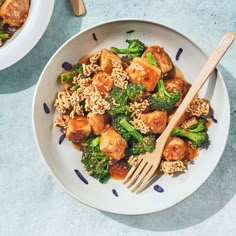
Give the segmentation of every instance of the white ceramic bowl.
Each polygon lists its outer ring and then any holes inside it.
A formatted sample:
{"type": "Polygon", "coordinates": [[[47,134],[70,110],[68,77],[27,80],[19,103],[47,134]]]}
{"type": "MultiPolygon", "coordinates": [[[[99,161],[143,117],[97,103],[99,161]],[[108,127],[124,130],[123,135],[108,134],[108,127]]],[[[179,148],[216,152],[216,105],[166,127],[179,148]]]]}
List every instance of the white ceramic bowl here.
{"type": "Polygon", "coordinates": [[[101,185],[98,181],[86,174],[80,161],[81,154],[70,145],[72,144],[65,140],[61,145],[57,144],[61,134],[58,128],[54,128],[52,124],[55,117],[53,106],[54,101],[59,88],[57,78],[62,69],[61,64],[65,61],[75,64],[80,57],[93,51],[113,46],[122,47],[126,46],[125,40],[128,38],[138,38],[147,45],[156,44],[163,46],[170,56],[175,64],[183,71],[185,76],[188,81],[193,82],[207,59],[206,55],[189,39],[176,31],[165,26],[152,22],[132,19],[125,20],[113,21],[98,25],[79,33],[70,39],[59,48],[49,61],[42,73],[37,86],[35,93],[33,105],[33,123],[35,138],[40,152],[46,164],[55,178],[59,181],[66,191],[74,197],[82,202],[98,209],[110,212],[124,214],[141,214],[155,212],[173,206],[187,197],[203,184],[215,168],[223,152],[226,142],[229,128],[230,116],[229,100],[226,88],[223,79],[219,72],[212,75],[210,79],[201,90],[200,95],[208,98],[215,112],[215,117],[220,119],[217,124],[213,123],[209,130],[209,135],[211,144],[207,150],[201,150],[199,156],[193,165],[190,165],[186,173],[174,178],[170,176],[163,176],[155,183],[143,192],[137,195],[132,193],[119,181],[111,180],[106,184],[101,185]],[[75,174],[74,169],[78,169],[88,181],[89,185],[84,183],[75,174]],[[178,61],[174,60],[179,47],[183,48],[183,52],[178,61]],[[153,187],[157,184],[165,190],[162,193],[156,192],[153,187]],[[45,113],[43,107],[44,102],[48,105],[51,111],[48,115],[45,113]],[[114,188],[119,195],[117,198],[112,191],[114,188]],[[96,42],[92,36],[94,32],[98,38],[96,42]],[[126,31],[135,30],[132,34],[127,34],[126,31]],[[222,113],[224,116],[224,121],[222,121],[222,113]]]}
{"type": "Polygon", "coordinates": [[[54,0],[31,0],[30,11],[29,9],[29,14],[26,21],[22,27],[14,34],[12,38],[5,43],[4,46],[0,47],[0,71],[12,65],[18,61],[26,55],[36,44],[39,41],[46,29],[50,20],[53,10],[54,4],[54,0]]]}

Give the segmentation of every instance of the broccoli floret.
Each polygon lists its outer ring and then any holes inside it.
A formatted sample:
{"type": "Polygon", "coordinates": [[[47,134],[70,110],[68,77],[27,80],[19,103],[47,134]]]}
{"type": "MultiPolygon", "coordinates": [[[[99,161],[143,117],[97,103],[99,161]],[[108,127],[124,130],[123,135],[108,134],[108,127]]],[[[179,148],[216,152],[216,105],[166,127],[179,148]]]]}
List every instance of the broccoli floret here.
{"type": "Polygon", "coordinates": [[[99,149],[100,138],[99,136],[95,138],[94,139],[94,136],[88,138],[84,141],[82,149],[83,152],[82,156],[82,160],[81,160],[85,167],[87,172],[92,176],[97,179],[100,181],[98,182],[104,183],[110,178],[109,169],[109,160],[110,160],[108,156],[101,152],[100,147],[99,149]]]}
{"type": "Polygon", "coordinates": [[[119,104],[126,103],[127,101],[127,97],[128,99],[125,89],[117,88],[119,87],[114,87],[109,94],[109,97],[115,99],[115,102],[119,104]]]}
{"type": "Polygon", "coordinates": [[[145,89],[145,86],[141,84],[129,83],[127,87],[127,91],[126,89],[128,97],[132,102],[136,101],[136,100],[138,96],[139,95],[143,93],[145,89]]]}
{"type": "Polygon", "coordinates": [[[206,120],[202,118],[199,118],[198,121],[198,123],[189,127],[187,130],[194,133],[205,131],[206,131],[206,120]]]}
{"type": "Polygon", "coordinates": [[[148,60],[149,64],[156,66],[157,66],[157,63],[152,53],[150,52],[149,51],[146,55],[146,56],[148,60]]]}
{"type": "Polygon", "coordinates": [[[147,152],[152,152],[155,148],[155,142],[156,140],[155,135],[150,134],[146,136],[144,136],[140,133],[124,118],[119,121],[120,125],[124,127],[124,129],[128,131],[129,133],[135,140],[131,141],[132,150],[132,154],[136,155],[147,152]]]}
{"type": "Polygon", "coordinates": [[[87,78],[87,76],[85,76],[83,72],[83,68],[82,64],[77,64],[73,66],[72,69],[66,72],[61,73],[60,78],[60,82],[63,84],[69,84],[73,82],[74,77],[79,75],[79,73],[82,77],[83,78],[87,78]]]}
{"type": "Polygon", "coordinates": [[[169,94],[165,88],[164,83],[162,79],[159,80],[157,85],[158,89],[157,93],[152,96],[151,95],[148,99],[150,106],[152,110],[166,110],[168,114],[172,111],[176,103],[178,102],[180,98],[180,94],[178,91],[174,90],[172,90],[169,94]]]}
{"type": "Polygon", "coordinates": [[[148,136],[143,137],[143,142],[141,142],[141,143],[136,140],[132,139],[129,143],[131,148],[132,155],[139,155],[143,153],[150,152],[152,152],[155,148],[156,139],[155,135],[151,134],[147,135],[148,136]]]}
{"type": "Polygon", "coordinates": [[[130,60],[136,57],[141,57],[143,53],[146,49],[146,45],[145,47],[144,43],[137,39],[129,40],[127,38],[126,42],[128,43],[128,48],[124,49],[120,49],[115,47],[111,47],[111,51],[118,54],[124,54],[128,55],[128,56],[130,60]]]}
{"type": "Polygon", "coordinates": [[[122,114],[126,115],[129,114],[128,106],[126,105],[124,105],[120,104],[119,106],[115,106],[113,105],[108,112],[112,117],[122,114]]]}
{"type": "Polygon", "coordinates": [[[61,73],[60,78],[60,82],[63,84],[68,83],[66,84],[71,83],[72,83],[73,79],[76,75],[73,71],[69,71],[71,72],[67,72],[61,73]]]}
{"type": "Polygon", "coordinates": [[[109,94],[108,101],[111,105],[111,107],[109,111],[107,112],[113,117],[122,114],[122,115],[127,116],[129,115],[129,111],[128,102],[127,104],[128,97],[126,91],[126,90],[116,87],[115,86],[109,94]]]}
{"type": "Polygon", "coordinates": [[[208,142],[208,136],[206,132],[207,131],[193,132],[192,132],[187,129],[188,130],[183,129],[180,127],[176,127],[172,130],[171,135],[172,136],[177,136],[182,138],[186,138],[193,142],[194,147],[199,148],[203,146],[204,144],[208,142]]]}
{"type": "Polygon", "coordinates": [[[111,124],[116,131],[126,140],[127,143],[128,141],[131,136],[131,135],[120,123],[121,120],[125,118],[126,120],[127,118],[121,115],[122,116],[117,116],[114,118],[113,119],[111,124]]]}
{"type": "Polygon", "coordinates": [[[72,69],[78,76],[80,74],[83,78],[87,78],[88,76],[85,75],[83,71],[83,67],[82,64],[78,63],[79,64],[74,65],[72,69]]]}
{"type": "Polygon", "coordinates": [[[189,139],[197,149],[208,143],[209,145],[209,142],[206,125],[206,120],[202,118],[199,118],[197,124],[193,125],[186,129],[184,129],[180,127],[176,127],[172,130],[171,135],[172,136],[176,136],[189,139]]]}

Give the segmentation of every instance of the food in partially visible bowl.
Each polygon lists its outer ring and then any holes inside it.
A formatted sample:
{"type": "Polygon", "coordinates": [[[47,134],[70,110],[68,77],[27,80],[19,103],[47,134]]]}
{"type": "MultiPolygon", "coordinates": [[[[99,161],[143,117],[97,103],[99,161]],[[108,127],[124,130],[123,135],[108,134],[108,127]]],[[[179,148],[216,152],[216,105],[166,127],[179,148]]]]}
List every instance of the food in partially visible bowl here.
{"type": "Polygon", "coordinates": [[[0,47],[0,71],[12,65],[24,57],[36,44],[42,36],[47,27],[53,12],[54,2],[56,0],[39,0],[7,0],[3,1],[1,0],[1,8],[2,14],[0,30],[2,35],[1,37],[2,39],[1,41],[2,47],[0,47]],[[13,7],[13,10],[10,8],[13,7]]]}
{"type": "Polygon", "coordinates": [[[0,47],[3,46],[6,41],[10,39],[17,30],[23,25],[27,18],[30,7],[30,0],[0,0],[0,47]]]}
{"type": "MultiPolygon", "coordinates": [[[[62,88],[58,93],[54,106],[60,114],[54,121],[54,125],[60,127],[67,137],[77,148],[83,152],[81,160],[87,173],[105,184],[110,177],[117,179],[124,179],[130,167],[138,162],[140,154],[151,153],[155,148],[157,139],[166,127],[191,86],[180,71],[174,64],[165,50],[160,45],[146,45],[138,39],[129,39],[127,48],[121,49],[114,47],[102,49],[94,54],[86,55],[79,59],[79,63],[72,66],[68,61],[61,65],[65,70],[60,74],[59,78],[62,88]]],[[[212,109],[207,99],[196,96],[179,122],[179,126],[174,128],[164,149],[159,169],[159,173],[172,174],[180,174],[187,170],[189,162],[196,158],[200,148],[207,147],[209,142],[207,133],[207,129],[211,121],[212,109]]]]}

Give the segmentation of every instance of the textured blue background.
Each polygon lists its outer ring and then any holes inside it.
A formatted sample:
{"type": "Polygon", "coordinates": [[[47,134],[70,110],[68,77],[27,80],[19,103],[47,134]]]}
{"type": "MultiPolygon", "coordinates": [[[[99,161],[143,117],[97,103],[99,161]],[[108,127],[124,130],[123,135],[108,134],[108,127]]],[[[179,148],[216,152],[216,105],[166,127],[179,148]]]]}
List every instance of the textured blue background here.
{"type": "MultiPolygon", "coordinates": [[[[235,143],[236,133],[236,42],[224,58],[219,67],[225,79],[231,101],[231,125],[228,142],[221,161],[209,179],[191,196],[181,203],[169,209],[149,215],[139,216],[123,216],[106,213],[91,208],[71,198],[53,179],[39,156],[33,137],[31,117],[33,95],[36,83],[43,68],[48,60],[59,46],[74,34],[85,28],[106,20],[131,17],[153,20],[174,28],[191,38],[209,55],[225,31],[236,31],[236,0],[209,1],[165,0],[122,0],[118,1],[100,0],[85,0],[87,14],[81,18],[73,16],[69,0],[56,0],[54,12],[47,30],[37,45],[29,54],[16,64],[0,72],[0,229],[0,235],[78,235],[82,233],[86,235],[222,235],[235,235],[236,227],[235,223],[236,215],[236,147],[235,143]]],[[[224,114],[218,118],[220,122],[224,122],[224,114]]]]}

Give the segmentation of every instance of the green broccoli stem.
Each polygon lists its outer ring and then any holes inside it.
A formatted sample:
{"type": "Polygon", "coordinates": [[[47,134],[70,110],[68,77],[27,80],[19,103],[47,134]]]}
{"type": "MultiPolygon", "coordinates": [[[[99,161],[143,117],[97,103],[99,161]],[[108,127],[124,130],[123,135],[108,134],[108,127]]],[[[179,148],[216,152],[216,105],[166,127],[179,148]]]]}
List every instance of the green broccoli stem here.
{"type": "Polygon", "coordinates": [[[121,121],[120,119],[120,124],[135,138],[140,142],[143,143],[143,136],[130,124],[128,122],[124,117],[121,121]]]}
{"type": "Polygon", "coordinates": [[[148,60],[149,64],[156,66],[157,66],[157,63],[152,53],[150,52],[149,51],[146,55],[146,56],[148,60]]]}
{"type": "Polygon", "coordinates": [[[75,76],[76,75],[72,72],[64,72],[66,73],[62,73],[60,77],[60,82],[63,84],[68,83],[72,83],[73,80],[75,76]]]}
{"type": "Polygon", "coordinates": [[[118,54],[127,54],[131,51],[128,49],[119,49],[115,47],[111,47],[111,51],[112,51],[118,54]]]}
{"type": "Polygon", "coordinates": [[[137,52],[137,48],[133,48],[121,49],[115,47],[111,47],[111,51],[112,51],[118,54],[129,54],[136,53],[137,52]]]}
{"type": "Polygon", "coordinates": [[[96,137],[96,138],[92,140],[91,145],[94,147],[98,146],[100,143],[101,137],[100,136],[96,137]]]}
{"type": "Polygon", "coordinates": [[[170,97],[170,95],[165,88],[164,82],[163,79],[159,79],[158,82],[158,94],[160,97],[164,97],[165,95],[169,97],[170,97]]]}
{"type": "Polygon", "coordinates": [[[73,71],[75,71],[75,72],[84,76],[83,72],[83,68],[82,64],[79,63],[73,66],[73,71]]]}
{"type": "Polygon", "coordinates": [[[0,35],[0,39],[3,39],[4,40],[9,38],[9,34],[5,33],[1,34],[0,35]]]}
{"type": "Polygon", "coordinates": [[[134,40],[127,40],[125,41],[129,44],[128,48],[122,48],[122,49],[114,47],[111,47],[111,51],[118,54],[126,54],[130,60],[136,57],[141,57],[146,48],[144,44],[144,43],[137,39],[132,39],[134,40]]]}

